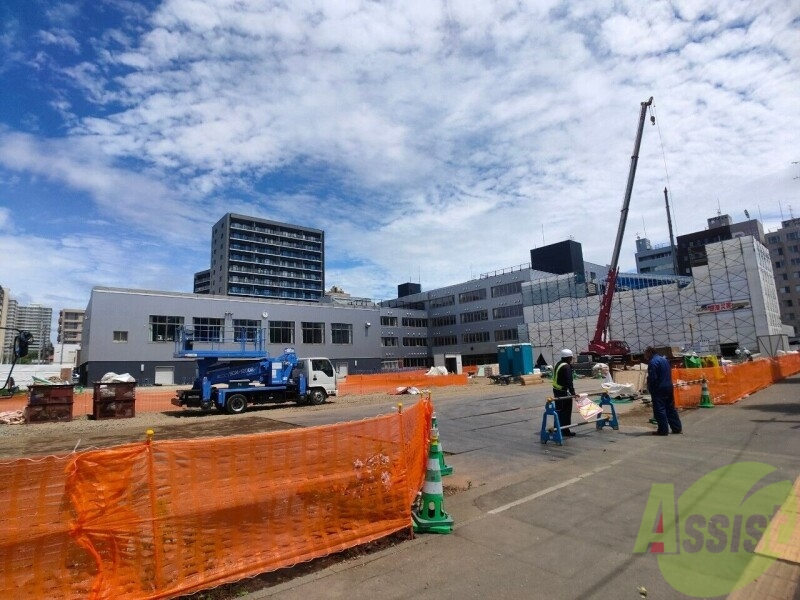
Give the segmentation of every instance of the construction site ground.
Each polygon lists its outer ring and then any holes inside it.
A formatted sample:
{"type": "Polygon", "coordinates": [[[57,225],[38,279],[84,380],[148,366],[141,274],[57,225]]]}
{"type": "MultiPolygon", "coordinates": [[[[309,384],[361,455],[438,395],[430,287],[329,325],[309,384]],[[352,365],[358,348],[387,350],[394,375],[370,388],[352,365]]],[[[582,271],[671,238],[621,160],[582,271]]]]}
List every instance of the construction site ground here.
{"type": "MultiPolygon", "coordinates": [[[[452,535],[401,533],[368,545],[190,596],[196,600],[325,598],[374,599],[429,597],[443,600],[469,598],[643,598],[681,598],[685,597],[671,588],[659,571],[656,555],[633,554],[633,546],[652,483],[674,483],[676,496],[711,470],[732,462],[759,461],[775,466],[780,476],[794,481],[800,473],[796,458],[800,453],[800,393],[800,376],[794,376],[733,405],[681,411],[685,433],[664,438],[652,437],[651,409],[642,399],[614,405],[621,423],[618,431],[577,426],[578,437],[565,439],[563,446],[539,441],[544,403],[552,392],[548,381],[531,386],[494,384],[483,378],[472,379],[467,386],[434,389],[432,393],[446,459],[456,472],[444,478],[445,508],[456,521],[452,535]]],[[[397,403],[413,404],[415,396],[384,393],[336,398],[321,406],[266,406],[238,415],[181,410],[142,414],[130,419],[92,421],[81,415],[68,423],[0,426],[0,454],[3,460],[114,445],[144,439],[146,429],[153,428],[157,439],[195,438],[320,425],[360,419],[397,410],[397,403]]],[[[731,597],[799,599],[800,566],[795,562],[778,559],[767,574],[731,597]]],[[[575,381],[578,393],[599,390],[599,381],[588,378],[575,381]]]]}
{"type": "MultiPolygon", "coordinates": [[[[208,437],[221,437],[278,430],[301,426],[297,420],[318,425],[368,417],[395,411],[399,403],[414,403],[416,399],[414,395],[384,392],[328,398],[325,404],[314,406],[299,406],[293,403],[265,405],[250,407],[244,415],[230,415],[219,412],[177,408],[161,412],[140,412],[134,418],[94,420],[86,414],[74,414],[72,421],[67,422],[0,425],[0,458],[4,459],[48,455],[62,455],[91,448],[102,448],[144,440],[148,429],[153,429],[156,439],[186,439],[208,437]]],[[[488,378],[472,378],[466,386],[435,388],[431,393],[435,405],[437,400],[472,399],[487,396],[514,396],[525,390],[537,396],[551,392],[548,380],[536,386],[504,385],[493,384],[488,378]]],[[[646,422],[651,410],[640,402],[619,409],[643,414],[643,418],[637,420],[646,422]]],[[[597,380],[579,380],[578,388],[599,389],[597,380]]],[[[3,399],[0,399],[0,413],[3,409],[3,399]]]]}

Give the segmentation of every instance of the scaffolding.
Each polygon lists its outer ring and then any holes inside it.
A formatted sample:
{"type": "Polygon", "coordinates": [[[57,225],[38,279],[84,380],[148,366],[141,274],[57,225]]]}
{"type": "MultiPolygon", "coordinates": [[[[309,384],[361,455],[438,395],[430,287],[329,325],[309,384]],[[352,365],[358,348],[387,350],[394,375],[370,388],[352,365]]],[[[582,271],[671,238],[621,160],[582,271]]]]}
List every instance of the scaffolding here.
{"type": "MultiPolygon", "coordinates": [[[[736,348],[758,348],[758,337],[766,335],[781,335],[783,331],[771,263],[767,249],[751,237],[742,237],[707,245],[705,254],[693,267],[693,279],[663,277],[659,280],[644,276],[640,289],[619,290],[615,293],[609,326],[611,339],[626,340],[635,354],[648,346],[667,346],[694,351],[733,354],[736,348]]],[[[525,325],[520,326],[520,341],[530,343],[541,350],[550,349],[555,353],[560,348],[586,349],[595,329],[602,296],[588,294],[579,276],[569,274],[526,283],[523,287],[525,325]]],[[[636,276],[626,273],[628,279],[636,276]]]]}

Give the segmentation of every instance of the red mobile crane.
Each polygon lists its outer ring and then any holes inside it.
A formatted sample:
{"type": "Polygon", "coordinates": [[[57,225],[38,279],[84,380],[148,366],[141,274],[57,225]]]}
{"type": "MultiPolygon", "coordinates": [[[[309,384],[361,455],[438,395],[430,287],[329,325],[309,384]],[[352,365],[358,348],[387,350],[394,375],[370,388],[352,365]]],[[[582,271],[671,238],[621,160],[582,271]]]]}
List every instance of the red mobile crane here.
{"type": "MultiPolygon", "coordinates": [[[[624,340],[607,340],[607,332],[611,311],[611,305],[615,289],[618,272],[618,263],[634,181],[644,124],[648,108],[652,105],[653,97],[650,97],[646,102],[642,102],[638,127],[620,219],[612,258],[607,277],[606,286],[601,303],[600,311],[593,339],[589,343],[588,350],[580,354],[592,356],[592,360],[618,360],[627,361],[631,353],[629,345],[624,340]]],[[[651,122],[655,125],[655,118],[651,115],[651,122]]]]}

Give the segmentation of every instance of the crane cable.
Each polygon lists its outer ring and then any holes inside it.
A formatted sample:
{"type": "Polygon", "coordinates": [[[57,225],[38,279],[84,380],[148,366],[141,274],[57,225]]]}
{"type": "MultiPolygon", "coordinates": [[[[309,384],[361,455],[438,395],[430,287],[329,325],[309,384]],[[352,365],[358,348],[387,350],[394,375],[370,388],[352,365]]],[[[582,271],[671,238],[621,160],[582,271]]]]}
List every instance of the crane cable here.
{"type": "Polygon", "coordinates": [[[663,140],[660,128],[660,119],[655,119],[656,107],[654,102],[649,108],[651,115],[655,122],[657,128],[664,166],[667,185],[673,200],[671,211],[672,212],[673,222],[675,222],[675,228],[677,231],[677,222],[675,218],[675,214],[674,193],[671,187],[666,157],[663,140]]]}

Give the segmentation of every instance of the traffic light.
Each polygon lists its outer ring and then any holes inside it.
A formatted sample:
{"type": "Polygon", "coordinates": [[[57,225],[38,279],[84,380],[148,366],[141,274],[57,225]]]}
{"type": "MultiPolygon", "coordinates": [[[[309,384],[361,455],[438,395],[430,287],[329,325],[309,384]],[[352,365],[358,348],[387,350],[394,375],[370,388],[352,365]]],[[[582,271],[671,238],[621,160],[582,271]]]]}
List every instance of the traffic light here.
{"type": "Polygon", "coordinates": [[[31,333],[25,330],[21,331],[15,336],[14,341],[13,350],[15,359],[24,357],[28,354],[29,344],[33,341],[33,337],[31,333]]]}

